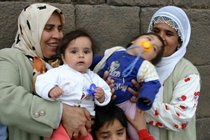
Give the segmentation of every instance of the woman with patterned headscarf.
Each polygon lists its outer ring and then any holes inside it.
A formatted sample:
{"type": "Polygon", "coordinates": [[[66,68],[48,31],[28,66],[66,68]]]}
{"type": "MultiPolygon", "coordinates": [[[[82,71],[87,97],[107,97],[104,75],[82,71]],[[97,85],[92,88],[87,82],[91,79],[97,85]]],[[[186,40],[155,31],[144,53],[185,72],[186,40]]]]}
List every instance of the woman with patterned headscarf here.
{"type": "Polygon", "coordinates": [[[54,66],[59,65],[59,60],[56,56],[59,42],[63,37],[63,31],[64,17],[60,9],[57,8],[48,4],[41,3],[33,4],[23,9],[18,19],[18,29],[15,41],[11,48],[8,48],[0,50],[0,122],[8,126],[8,140],[39,140],[43,139],[42,137],[50,136],[53,130],[57,128],[60,122],[61,122],[70,136],[74,133],[76,137],[80,131],[81,135],[86,135],[90,125],[89,126],[90,117],[86,110],[76,107],[72,107],[62,104],[58,101],[52,102],[44,100],[34,94],[33,83],[37,75],[44,72],[54,66]]]}
{"type": "Polygon", "coordinates": [[[196,126],[195,115],[199,97],[200,91],[200,78],[199,73],[194,65],[190,62],[184,58],[190,38],[191,34],[191,26],[188,18],[185,12],[181,9],[177,7],[173,6],[167,6],[157,10],[151,19],[148,30],[156,33],[160,35],[163,39],[165,43],[165,48],[164,52],[163,57],[160,62],[156,66],[157,71],[159,75],[162,86],[158,94],[157,95],[154,103],[152,109],[146,112],[146,117],[149,127],[150,133],[154,136],[156,140],[196,140],[196,126]]]}

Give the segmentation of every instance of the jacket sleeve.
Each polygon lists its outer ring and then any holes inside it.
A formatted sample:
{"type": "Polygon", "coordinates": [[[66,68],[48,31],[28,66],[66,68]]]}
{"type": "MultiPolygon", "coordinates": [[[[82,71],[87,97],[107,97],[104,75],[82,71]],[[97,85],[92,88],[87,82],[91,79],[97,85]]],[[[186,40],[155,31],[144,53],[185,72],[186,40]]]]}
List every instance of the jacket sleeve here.
{"type": "Polygon", "coordinates": [[[24,131],[30,133],[36,134],[42,136],[48,136],[52,133],[53,129],[57,128],[60,122],[62,111],[62,105],[58,102],[52,102],[44,100],[37,96],[32,94],[32,67],[30,62],[22,53],[18,53],[10,55],[9,51],[7,52],[0,51],[0,56],[0,98],[0,121],[5,124],[9,127],[15,127],[24,131]]]}
{"type": "Polygon", "coordinates": [[[36,79],[35,86],[36,93],[41,97],[47,100],[54,101],[54,99],[52,99],[47,95],[49,95],[49,91],[54,87],[57,85],[58,85],[58,74],[62,72],[55,68],[49,70],[45,73],[38,75],[36,79]]]}
{"type": "Polygon", "coordinates": [[[159,94],[157,97],[154,102],[152,109],[148,110],[146,114],[146,118],[148,123],[152,125],[156,126],[160,128],[166,128],[170,130],[177,131],[179,131],[185,129],[195,114],[198,103],[198,101],[200,93],[200,79],[199,75],[193,74],[191,74],[185,78],[180,80],[173,90],[173,96],[170,102],[171,103],[165,103],[159,99],[159,94]]]}

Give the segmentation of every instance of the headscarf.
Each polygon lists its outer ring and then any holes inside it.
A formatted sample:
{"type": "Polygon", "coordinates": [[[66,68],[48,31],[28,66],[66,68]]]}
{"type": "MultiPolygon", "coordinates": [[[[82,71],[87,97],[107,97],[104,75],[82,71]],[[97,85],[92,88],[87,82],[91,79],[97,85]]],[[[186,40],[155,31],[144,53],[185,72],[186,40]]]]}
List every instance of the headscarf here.
{"type": "Polygon", "coordinates": [[[175,29],[180,37],[182,41],[182,43],[179,49],[171,55],[167,57],[163,57],[159,63],[156,66],[157,71],[160,78],[161,83],[163,84],[166,79],[167,79],[174,69],[176,65],[180,60],[182,58],[183,58],[186,52],[187,46],[189,42],[191,34],[191,26],[188,18],[185,12],[180,8],[173,6],[166,6],[164,7],[159,9],[152,17],[149,25],[148,32],[152,31],[152,29],[154,25],[155,19],[157,19],[159,17],[166,17],[167,19],[171,19],[176,25],[175,29]]]}
{"type": "MultiPolygon", "coordinates": [[[[55,10],[58,14],[60,14],[62,25],[65,21],[64,16],[61,11],[61,10],[55,7],[48,4],[42,3],[36,3],[31,5],[24,8],[20,14],[18,20],[18,30],[16,36],[15,41],[12,46],[12,48],[16,48],[20,50],[32,61],[33,65],[33,79],[32,84],[33,90],[34,92],[34,85],[36,78],[40,73],[44,73],[49,67],[52,67],[48,64],[49,62],[44,62],[44,56],[43,56],[40,44],[41,40],[42,33],[47,22],[55,10]]],[[[55,65],[57,66],[59,62],[60,61],[56,60],[50,65],[55,65]]]]}
{"type": "Polygon", "coordinates": [[[64,25],[64,17],[60,9],[57,8],[48,4],[42,3],[36,3],[34,4],[33,4],[24,8],[20,14],[18,20],[18,30],[17,32],[15,41],[12,46],[13,48],[17,48],[20,50],[27,56],[35,57],[36,56],[43,59],[44,58],[42,53],[40,44],[41,40],[42,33],[47,22],[55,10],[56,12],[60,14],[61,18],[61,21],[64,25]]]}

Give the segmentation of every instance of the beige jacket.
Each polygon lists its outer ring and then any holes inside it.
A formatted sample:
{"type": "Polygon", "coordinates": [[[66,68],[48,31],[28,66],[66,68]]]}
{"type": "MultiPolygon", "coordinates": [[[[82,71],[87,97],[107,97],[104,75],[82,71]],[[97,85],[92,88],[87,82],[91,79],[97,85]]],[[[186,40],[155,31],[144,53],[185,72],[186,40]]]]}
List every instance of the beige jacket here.
{"type": "Polygon", "coordinates": [[[9,134],[9,140],[40,140],[43,138],[40,136],[50,136],[53,130],[57,127],[60,122],[61,112],[61,106],[59,102],[53,102],[42,99],[37,96],[32,94],[32,66],[30,61],[20,50],[8,48],[0,50],[0,121],[8,126],[9,134]]]}

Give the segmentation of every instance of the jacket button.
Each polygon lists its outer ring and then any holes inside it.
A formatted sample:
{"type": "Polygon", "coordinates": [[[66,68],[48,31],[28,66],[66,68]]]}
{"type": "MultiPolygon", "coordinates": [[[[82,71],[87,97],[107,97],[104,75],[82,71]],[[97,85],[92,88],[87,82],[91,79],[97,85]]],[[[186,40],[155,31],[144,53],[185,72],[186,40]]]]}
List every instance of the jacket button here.
{"type": "Polygon", "coordinates": [[[37,112],[36,112],[33,114],[35,118],[41,117],[39,116],[41,115],[37,112]]]}
{"type": "Polygon", "coordinates": [[[39,113],[40,116],[45,116],[46,114],[47,113],[43,110],[42,109],[39,113]]]}

